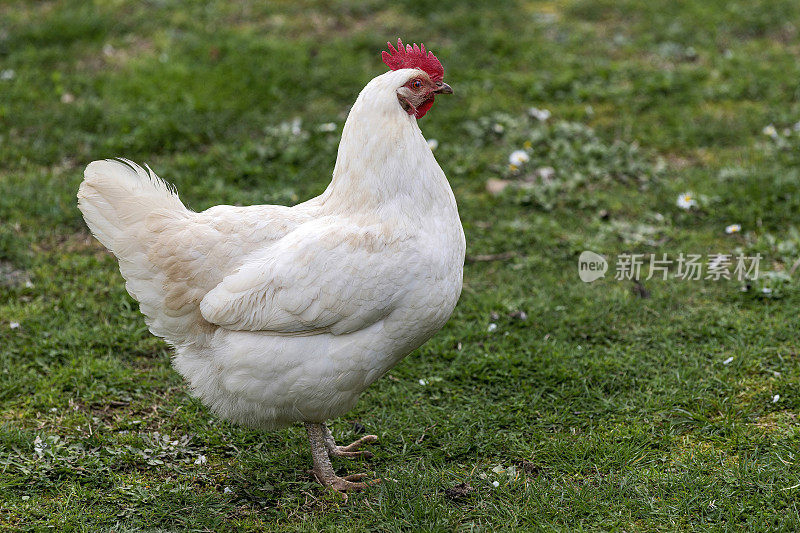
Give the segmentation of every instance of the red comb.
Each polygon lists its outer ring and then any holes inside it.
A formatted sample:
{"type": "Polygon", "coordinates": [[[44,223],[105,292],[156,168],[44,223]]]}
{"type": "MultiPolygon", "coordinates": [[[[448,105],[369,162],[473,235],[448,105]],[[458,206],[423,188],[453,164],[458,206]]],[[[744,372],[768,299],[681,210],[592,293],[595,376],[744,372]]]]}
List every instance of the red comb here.
{"type": "Polygon", "coordinates": [[[388,51],[383,51],[382,56],[383,62],[392,70],[396,70],[406,68],[419,68],[428,74],[432,81],[440,81],[443,79],[444,69],[440,62],[432,52],[426,51],[424,45],[404,45],[399,37],[397,43],[397,48],[393,47],[391,43],[387,41],[388,51]]]}

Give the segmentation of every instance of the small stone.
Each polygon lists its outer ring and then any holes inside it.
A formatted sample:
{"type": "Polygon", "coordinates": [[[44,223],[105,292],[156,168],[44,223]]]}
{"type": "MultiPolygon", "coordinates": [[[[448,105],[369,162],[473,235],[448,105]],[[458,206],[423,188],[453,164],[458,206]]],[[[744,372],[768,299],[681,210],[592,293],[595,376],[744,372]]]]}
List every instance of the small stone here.
{"type": "Polygon", "coordinates": [[[525,311],[517,310],[519,311],[515,311],[510,314],[511,318],[513,318],[519,320],[524,321],[528,319],[528,315],[525,311]]]}
{"type": "Polygon", "coordinates": [[[501,179],[493,178],[489,178],[486,183],[486,190],[491,194],[496,195],[502,193],[509,185],[511,181],[501,179]]]}

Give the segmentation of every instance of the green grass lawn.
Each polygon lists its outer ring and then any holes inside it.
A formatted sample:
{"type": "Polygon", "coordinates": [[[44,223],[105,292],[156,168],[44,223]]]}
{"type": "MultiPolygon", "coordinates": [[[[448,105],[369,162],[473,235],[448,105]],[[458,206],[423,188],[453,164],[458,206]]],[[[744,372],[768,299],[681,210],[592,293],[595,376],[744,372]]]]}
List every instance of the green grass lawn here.
{"type": "Polygon", "coordinates": [[[193,2],[107,0],[0,3],[0,528],[12,530],[131,530],[255,531],[266,530],[590,530],[669,531],[697,529],[795,531],[800,527],[800,317],[800,230],[800,4],[795,0],[572,0],[545,2],[408,1],[193,2]],[[228,425],[189,397],[164,343],[150,335],[134,301],[126,294],[115,260],[87,233],[74,199],[87,162],[119,155],[150,164],[195,211],[220,203],[296,203],[321,192],[329,181],[343,121],[360,88],[385,69],[378,54],[388,38],[425,42],[438,55],[456,95],[441,99],[420,123],[458,198],[468,245],[463,296],[447,327],[366,392],[356,409],[332,425],[342,442],[364,429],[381,437],[370,462],[334,462],[343,472],[371,471],[385,482],[346,501],[314,484],[306,472],[312,461],[302,426],[267,434],[228,425]],[[678,279],[615,280],[613,263],[619,254],[762,254],[760,279],[751,282],[678,279]],[[605,279],[581,283],[576,261],[584,249],[604,254],[612,263],[605,279]],[[519,169],[509,169],[509,155],[520,148],[531,156],[519,169]],[[692,192],[697,206],[687,210],[675,205],[683,192],[692,192]],[[553,113],[545,122],[529,115],[531,106],[553,113]],[[741,224],[741,232],[725,234],[729,224],[741,224]]]}

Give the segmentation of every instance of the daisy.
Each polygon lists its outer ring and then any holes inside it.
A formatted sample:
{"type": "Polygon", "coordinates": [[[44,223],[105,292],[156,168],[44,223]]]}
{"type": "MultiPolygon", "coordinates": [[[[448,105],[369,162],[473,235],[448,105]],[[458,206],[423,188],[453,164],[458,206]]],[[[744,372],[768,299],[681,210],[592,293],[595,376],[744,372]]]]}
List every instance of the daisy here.
{"type": "Polygon", "coordinates": [[[530,107],[528,112],[531,117],[535,118],[540,121],[544,121],[548,120],[551,116],[551,112],[546,109],[539,109],[534,107],[530,107]]]}
{"type": "Polygon", "coordinates": [[[677,200],[676,205],[681,208],[687,210],[697,206],[697,202],[694,198],[693,193],[689,192],[686,192],[679,195],[677,200]]]}
{"type": "Polygon", "coordinates": [[[427,143],[431,150],[434,151],[438,148],[439,143],[437,139],[428,139],[427,143]]]}
{"type": "Polygon", "coordinates": [[[732,234],[737,233],[741,231],[741,225],[739,224],[732,224],[727,226],[726,225],[725,232],[727,234],[732,234]]]}
{"type": "Polygon", "coordinates": [[[509,159],[509,164],[519,168],[530,160],[530,156],[523,150],[516,150],[510,154],[509,159]]]}
{"type": "Polygon", "coordinates": [[[770,124],[769,125],[763,128],[762,133],[774,139],[778,136],[778,133],[774,125],[770,124]]]}

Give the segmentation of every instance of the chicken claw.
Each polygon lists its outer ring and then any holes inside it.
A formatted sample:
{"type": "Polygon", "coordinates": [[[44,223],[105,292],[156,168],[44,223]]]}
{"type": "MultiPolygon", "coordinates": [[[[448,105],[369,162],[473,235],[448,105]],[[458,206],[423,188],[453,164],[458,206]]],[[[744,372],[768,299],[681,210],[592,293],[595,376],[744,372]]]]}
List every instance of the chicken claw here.
{"type": "Polygon", "coordinates": [[[365,444],[376,441],[377,437],[370,435],[363,437],[349,446],[340,447],[336,445],[334,440],[325,424],[315,423],[305,423],[309,438],[314,465],[311,472],[317,481],[324,486],[332,488],[340,492],[357,491],[363,490],[369,486],[380,482],[380,479],[361,481],[368,477],[367,474],[354,474],[343,477],[337,476],[332,467],[330,460],[331,455],[335,456],[352,457],[359,455],[364,456],[370,452],[362,451],[356,451],[355,449],[365,444]]]}
{"type": "Polygon", "coordinates": [[[367,435],[360,438],[348,445],[344,446],[337,445],[333,436],[329,428],[325,425],[325,444],[330,457],[335,457],[352,458],[359,457],[370,458],[374,456],[372,452],[365,450],[358,450],[365,445],[377,442],[378,438],[376,435],[367,435]]]}

